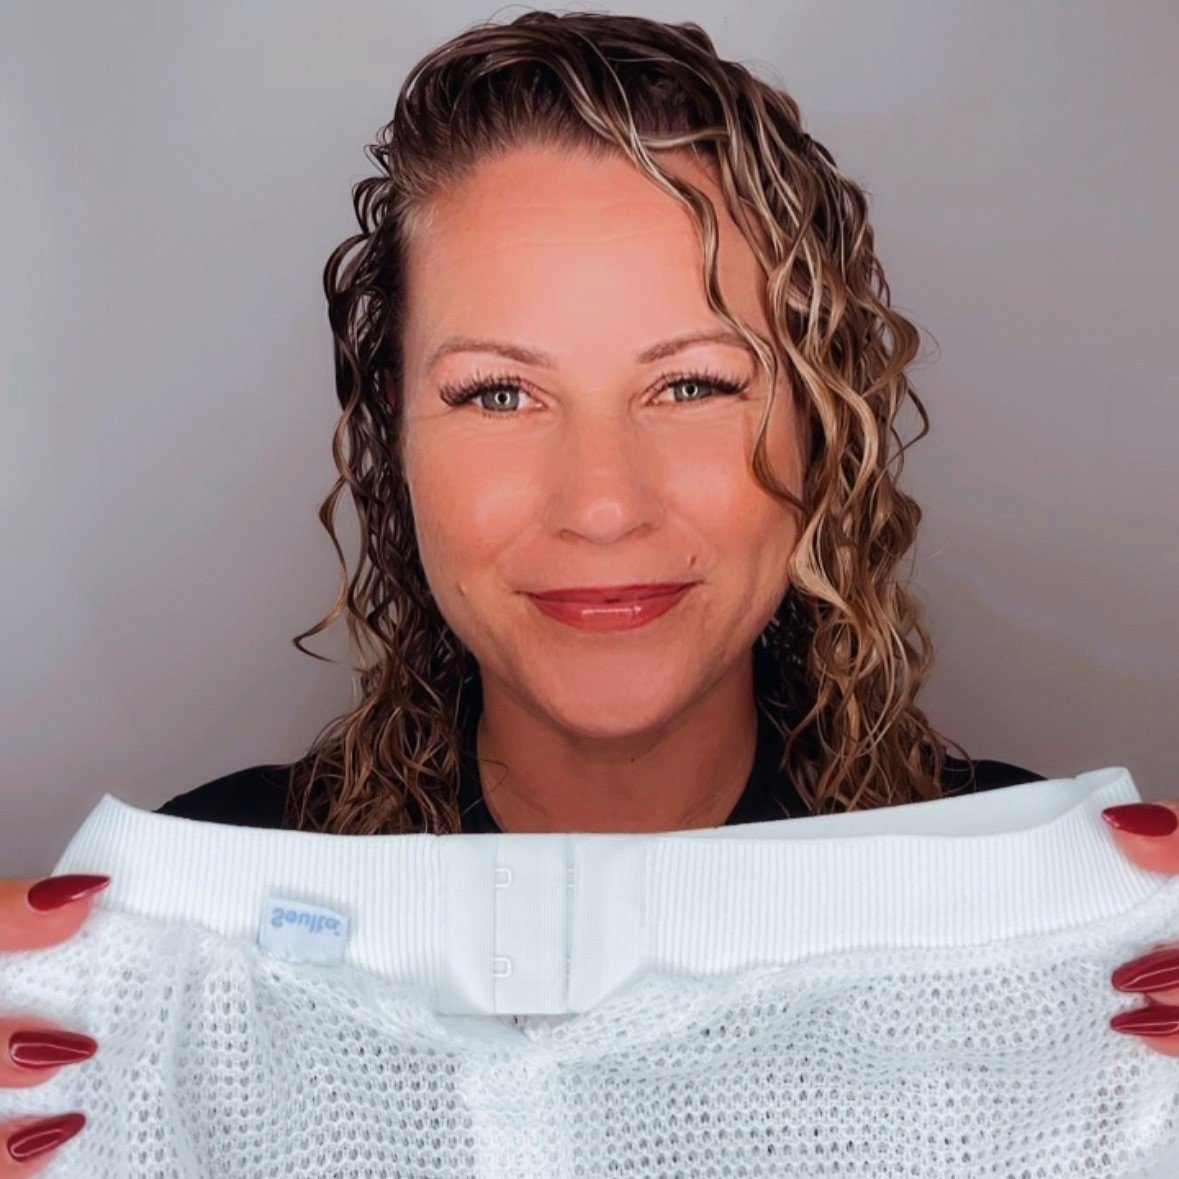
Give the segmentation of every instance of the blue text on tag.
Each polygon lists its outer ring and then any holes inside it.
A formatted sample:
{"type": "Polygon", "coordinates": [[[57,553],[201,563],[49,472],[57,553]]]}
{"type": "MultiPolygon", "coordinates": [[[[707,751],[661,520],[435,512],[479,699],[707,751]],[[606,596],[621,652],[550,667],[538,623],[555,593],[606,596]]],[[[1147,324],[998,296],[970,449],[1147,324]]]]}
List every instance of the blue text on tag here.
{"type": "Polygon", "coordinates": [[[257,937],[258,946],[269,955],[288,961],[331,964],[342,961],[349,934],[349,920],[346,915],[325,907],[277,896],[270,896],[263,902],[257,937]]]}

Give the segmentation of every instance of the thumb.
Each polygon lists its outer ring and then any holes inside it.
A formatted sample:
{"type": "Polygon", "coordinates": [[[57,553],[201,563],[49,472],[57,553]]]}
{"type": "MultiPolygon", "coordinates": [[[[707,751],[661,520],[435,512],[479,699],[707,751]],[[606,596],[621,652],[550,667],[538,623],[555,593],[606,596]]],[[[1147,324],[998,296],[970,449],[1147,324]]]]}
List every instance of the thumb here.
{"type": "Polygon", "coordinates": [[[1179,800],[1169,799],[1156,802],[1134,803],[1107,808],[1101,813],[1117,844],[1127,857],[1143,869],[1166,874],[1179,874],[1179,800]]]}

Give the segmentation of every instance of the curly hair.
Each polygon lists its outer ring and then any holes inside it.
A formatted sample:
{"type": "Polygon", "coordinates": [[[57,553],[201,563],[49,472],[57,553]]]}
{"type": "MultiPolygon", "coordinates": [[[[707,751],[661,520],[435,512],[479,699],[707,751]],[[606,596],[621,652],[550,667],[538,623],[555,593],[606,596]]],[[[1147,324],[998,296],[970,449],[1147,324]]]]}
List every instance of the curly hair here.
{"type": "Polygon", "coordinates": [[[360,231],[333,250],[324,271],[341,414],[331,447],[339,476],[318,512],[339,557],[342,585],[332,609],[292,643],[318,660],[302,643],[345,613],[360,700],[323,728],[291,771],[284,823],[291,828],[339,833],[457,833],[462,714],[481,693],[477,662],[441,616],[422,569],[402,464],[401,348],[407,251],[418,229],[429,222],[431,197],[466,178],[479,163],[522,146],[550,146],[599,158],[620,153],[687,210],[703,247],[705,289],[710,309],[749,342],[773,391],[781,354],[806,438],[803,499],[777,484],[765,455],[766,410],[757,432],[751,471],[763,488],[803,513],[787,591],[770,626],[754,647],[755,698],[759,712],[784,740],[776,780],[788,783],[813,813],[868,808],[941,797],[947,744],[913,702],[933,659],[920,605],[899,581],[898,563],[914,542],[922,509],[897,486],[905,448],[893,424],[906,398],[912,401],[928,434],[929,418],[905,374],[920,344],[916,326],[892,309],[862,189],[840,170],[830,152],[801,129],[797,102],[735,62],[720,59],[708,34],[696,23],[668,24],[630,15],[529,11],[508,23],[471,26],[421,59],[400,88],[392,119],[365,150],[382,171],[353,185],[353,204],[360,231]],[[655,151],[686,152],[716,177],[729,214],[755,252],[763,273],[772,339],[766,340],[729,314],[716,282],[717,221],[711,199],[652,158],[655,151]],[[346,485],[359,517],[362,552],[352,579],[333,525],[337,499],[346,485]]]}

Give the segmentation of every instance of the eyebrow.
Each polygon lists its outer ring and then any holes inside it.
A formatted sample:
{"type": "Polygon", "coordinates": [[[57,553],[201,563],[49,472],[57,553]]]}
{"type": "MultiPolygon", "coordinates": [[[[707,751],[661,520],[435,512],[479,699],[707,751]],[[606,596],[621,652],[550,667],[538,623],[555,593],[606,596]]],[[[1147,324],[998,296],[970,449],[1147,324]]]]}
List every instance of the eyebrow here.
{"type": "MultiPolygon", "coordinates": [[[[529,365],[546,368],[556,368],[556,360],[552,355],[543,351],[502,341],[458,335],[446,338],[431,354],[427,371],[431,371],[444,356],[460,352],[490,352],[529,365]]],[[[686,333],[655,344],[635,355],[636,363],[644,364],[665,358],[693,345],[703,343],[719,343],[738,347],[752,354],[752,349],[742,337],[727,329],[686,333]]]]}

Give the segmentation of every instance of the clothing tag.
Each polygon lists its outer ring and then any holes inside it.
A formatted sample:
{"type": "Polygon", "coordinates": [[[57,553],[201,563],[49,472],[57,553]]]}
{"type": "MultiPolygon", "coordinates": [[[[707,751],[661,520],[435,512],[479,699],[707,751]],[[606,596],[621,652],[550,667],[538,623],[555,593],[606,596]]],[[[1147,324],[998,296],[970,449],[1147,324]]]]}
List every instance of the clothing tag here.
{"type": "Polygon", "coordinates": [[[276,896],[270,896],[263,902],[257,938],[258,946],[269,955],[286,961],[330,964],[342,961],[349,934],[349,920],[347,916],[327,908],[276,896]]]}

